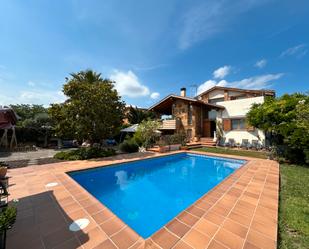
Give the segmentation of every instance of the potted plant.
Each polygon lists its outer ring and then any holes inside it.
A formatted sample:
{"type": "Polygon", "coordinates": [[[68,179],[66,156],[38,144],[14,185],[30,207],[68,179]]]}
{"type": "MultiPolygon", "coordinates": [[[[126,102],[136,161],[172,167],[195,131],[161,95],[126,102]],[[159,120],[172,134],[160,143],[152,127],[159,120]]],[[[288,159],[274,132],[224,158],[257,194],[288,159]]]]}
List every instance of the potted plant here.
{"type": "Polygon", "coordinates": [[[0,249],[5,249],[6,245],[6,231],[12,228],[13,225],[16,219],[17,210],[16,207],[14,207],[10,206],[12,207],[7,207],[2,209],[0,215],[0,249]]]}
{"type": "Polygon", "coordinates": [[[4,162],[0,162],[0,179],[4,178],[7,172],[7,167],[9,165],[4,162]]]}
{"type": "Polygon", "coordinates": [[[216,122],[216,146],[219,146],[222,139],[224,135],[223,127],[222,122],[222,121],[217,119],[216,122]]]}

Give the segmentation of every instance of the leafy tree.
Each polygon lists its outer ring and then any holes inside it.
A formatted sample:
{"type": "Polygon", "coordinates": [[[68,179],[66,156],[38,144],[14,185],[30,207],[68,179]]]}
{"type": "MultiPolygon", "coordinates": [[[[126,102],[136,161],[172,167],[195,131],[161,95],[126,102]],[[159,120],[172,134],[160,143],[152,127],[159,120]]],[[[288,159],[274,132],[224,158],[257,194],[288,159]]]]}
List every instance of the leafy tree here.
{"type": "Polygon", "coordinates": [[[297,119],[298,122],[296,123],[297,127],[305,130],[309,130],[309,113],[308,96],[307,98],[300,101],[298,103],[296,107],[296,111],[297,119]]]}
{"type": "Polygon", "coordinates": [[[308,125],[309,121],[309,98],[308,94],[302,94],[296,93],[290,95],[286,94],[281,97],[276,99],[272,98],[267,98],[263,104],[254,104],[249,112],[248,111],[247,118],[249,124],[272,134],[273,134],[273,144],[277,147],[278,153],[287,159],[294,162],[302,162],[307,161],[309,164],[309,156],[308,152],[309,140],[309,129],[308,125]]]}
{"type": "Polygon", "coordinates": [[[50,126],[51,121],[48,115],[48,110],[42,105],[17,104],[19,105],[10,105],[10,106],[16,113],[20,118],[18,121],[17,125],[18,127],[31,128],[40,128],[43,126],[50,126]]]}
{"type": "Polygon", "coordinates": [[[292,139],[293,144],[297,144],[299,148],[304,148],[304,152],[305,158],[306,163],[309,164],[309,96],[306,96],[308,97],[304,99],[300,101],[299,101],[296,107],[296,120],[297,132],[294,133],[291,139],[292,139]],[[302,139],[297,139],[300,138],[302,139]]]}
{"type": "Polygon", "coordinates": [[[20,105],[11,105],[10,107],[16,112],[20,119],[18,121],[16,127],[16,131],[18,140],[24,142],[39,142],[39,138],[43,138],[44,142],[43,146],[47,146],[48,141],[48,137],[50,137],[52,129],[52,123],[50,118],[48,114],[48,109],[41,105],[18,104],[20,105]]]}
{"type": "Polygon", "coordinates": [[[67,138],[71,138],[71,139],[75,137],[75,132],[73,129],[72,121],[69,117],[69,110],[64,103],[60,103],[62,104],[51,104],[51,105],[48,111],[52,119],[52,124],[55,134],[59,137],[69,139],[67,138]]]}
{"type": "Polygon", "coordinates": [[[90,70],[70,74],[72,77],[66,78],[66,82],[63,87],[63,91],[67,98],[64,104],[52,104],[49,112],[54,121],[56,134],[62,136],[72,135],[80,141],[87,140],[91,142],[98,142],[102,139],[112,136],[122,123],[124,104],[114,87],[113,82],[108,79],[103,79],[100,74],[90,70]]]}
{"type": "Polygon", "coordinates": [[[159,121],[155,120],[145,120],[140,123],[134,136],[135,141],[139,144],[142,145],[147,148],[153,144],[158,136],[158,131],[157,131],[160,126],[161,125],[159,121]]]}
{"type": "Polygon", "coordinates": [[[144,120],[150,119],[152,120],[156,118],[156,116],[154,112],[149,111],[141,109],[137,107],[134,107],[130,106],[129,109],[129,111],[127,115],[128,120],[130,124],[138,124],[142,122],[144,120]]]}

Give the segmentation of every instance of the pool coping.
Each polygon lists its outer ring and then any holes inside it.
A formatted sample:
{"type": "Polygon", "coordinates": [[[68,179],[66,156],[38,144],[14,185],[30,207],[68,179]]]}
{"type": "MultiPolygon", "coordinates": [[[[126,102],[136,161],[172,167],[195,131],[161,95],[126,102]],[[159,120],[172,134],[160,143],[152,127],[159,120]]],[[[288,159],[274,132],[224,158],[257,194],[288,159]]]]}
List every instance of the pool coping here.
{"type": "MultiPolygon", "coordinates": [[[[153,154],[146,156],[145,160],[152,158],[166,156],[173,154],[184,153],[197,154],[230,159],[247,160],[244,164],[227,177],[216,186],[187,208],[147,239],[142,238],[111,211],[68,175],[69,172],[107,166],[112,166],[126,162],[130,162],[142,160],[141,158],[123,158],[117,159],[113,158],[100,161],[83,161],[59,163],[43,166],[33,166],[32,173],[35,170],[45,174],[51,174],[49,179],[53,178],[61,184],[52,188],[55,201],[66,213],[71,220],[88,216],[91,225],[82,231],[91,238],[83,244],[78,234],[69,239],[83,248],[89,248],[93,245],[103,248],[203,248],[276,248],[277,234],[279,171],[277,162],[269,160],[192,151],[179,151],[163,154],[153,154]],[[92,236],[101,238],[94,243],[92,236]],[[72,199],[71,203],[66,203],[72,199]]],[[[27,170],[9,170],[12,175],[27,174],[27,170]]],[[[46,191],[46,187],[42,189],[41,184],[37,190],[28,191],[29,193],[46,191]]],[[[47,248],[46,243],[43,236],[43,246],[47,248]]],[[[13,191],[12,198],[17,195],[13,191]]],[[[14,231],[9,238],[14,236],[14,231]]],[[[69,241],[63,241],[59,245],[69,241]]]]}
{"type": "Polygon", "coordinates": [[[92,194],[70,175],[70,174],[75,173],[103,168],[110,167],[117,167],[126,164],[142,161],[155,160],[153,159],[160,158],[169,157],[175,155],[184,154],[191,155],[189,154],[204,156],[202,157],[214,159],[215,158],[226,160],[227,162],[231,162],[236,161],[237,163],[241,163],[241,164],[238,168],[234,168],[234,171],[229,175],[225,177],[225,178],[212,188],[201,196],[201,197],[197,199],[190,205],[175,216],[151,235],[146,238],[145,238],[140,235],[139,236],[145,240],[149,239],[158,231],[174,220],[176,217],[184,211],[193,206],[198,201],[222,182],[239,169],[247,164],[248,160],[243,160],[232,158],[223,157],[206,155],[204,154],[191,152],[189,151],[180,151],[182,152],[177,151],[177,153],[166,154],[162,154],[154,157],[151,157],[143,159],[139,159],[126,162],[117,163],[109,164],[102,166],[101,165],[89,168],[87,168],[76,170],[69,171],[65,172],[70,178],[85,190],[87,191],[87,193],[100,202],[104,207],[105,208],[109,210],[116,216],[120,219],[123,224],[131,228],[134,232],[138,233],[119,217],[109,208],[102,202],[99,200],[92,194]]]}

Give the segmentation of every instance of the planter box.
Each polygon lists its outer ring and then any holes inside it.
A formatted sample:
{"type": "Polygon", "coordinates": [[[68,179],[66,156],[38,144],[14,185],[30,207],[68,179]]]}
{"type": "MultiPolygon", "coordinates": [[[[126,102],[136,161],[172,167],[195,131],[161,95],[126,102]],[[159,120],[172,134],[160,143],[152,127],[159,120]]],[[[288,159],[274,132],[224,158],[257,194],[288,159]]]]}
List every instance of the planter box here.
{"type": "Polygon", "coordinates": [[[170,151],[175,151],[180,149],[181,145],[182,144],[172,144],[174,145],[170,145],[170,151]]]}
{"type": "Polygon", "coordinates": [[[162,153],[170,151],[173,151],[180,150],[181,144],[172,144],[174,145],[159,146],[159,152],[162,153]]]}
{"type": "Polygon", "coordinates": [[[180,149],[183,150],[188,150],[188,146],[181,146],[180,149]]]}
{"type": "Polygon", "coordinates": [[[170,150],[169,146],[159,146],[159,152],[161,153],[168,152],[170,150]]]}

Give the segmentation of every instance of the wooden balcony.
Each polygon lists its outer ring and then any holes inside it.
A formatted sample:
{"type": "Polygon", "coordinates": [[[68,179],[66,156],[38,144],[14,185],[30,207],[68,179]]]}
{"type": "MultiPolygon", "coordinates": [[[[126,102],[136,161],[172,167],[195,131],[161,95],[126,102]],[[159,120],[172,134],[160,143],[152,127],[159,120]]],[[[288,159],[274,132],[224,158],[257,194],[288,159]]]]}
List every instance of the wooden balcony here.
{"type": "Polygon", "coordinates": [[[163,120],[162,123],[161,128],[160,126],[159,130],[176,130],[176,119],[171,119],[173,120],[163,120]]]}

